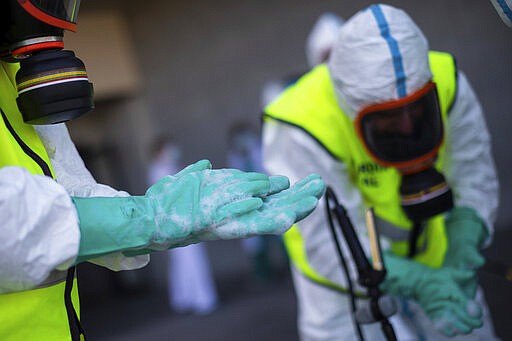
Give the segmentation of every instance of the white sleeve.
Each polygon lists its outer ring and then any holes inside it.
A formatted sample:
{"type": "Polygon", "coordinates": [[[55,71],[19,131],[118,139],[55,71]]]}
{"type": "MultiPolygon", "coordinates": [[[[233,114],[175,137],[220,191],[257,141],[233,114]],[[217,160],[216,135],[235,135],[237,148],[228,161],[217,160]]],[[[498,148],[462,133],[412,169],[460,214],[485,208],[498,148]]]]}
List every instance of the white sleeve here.
{"type": "MultiPolygon", "coordinates": [[[[49,157],[58,182],[64,187],[71,196],[86,197],[100,196],[104,197],[125,196],[130,195],[123,191],[117,191],[109,186],[97,183],[85,165],[69,135],[69,133],[65,124],[57,124],[53,125],[35,126],[36,130],[42,141],[49,157]]],[[[149,255],[144,255],[133,257],[124,257],[120,252],[107,255],[90,261],[92,263],[103,266],[115,271],[135,269],[143,267],[149,262],[149,255]]]]}
{"type": "MultiPolygon", "coordinates": [[[[365,227],[361,194],[349,179],[346,165],[336,160],[315,140],[302,130],[270,119],[263,125],[263,160],[266,170],[271,174],[278,174],[288,176],[293,183],[312,173],[320,174],[328,187],[332,188],[339,200],[346,210],[360,238],[363,247],[368,256],[369,245],[365,227]]],[[[346,287],[345,276],[343,272],[328,223],[324,196],[320,201],[315,211],[297,225],[304,240],[309,263],[319,275],[333,282],[346,287]]],[[[350,265],[353,280],[357,279],[355,268],[348,250],[340,234],[338,238],[342,243],[342,250],[350,265]]]]}
{"type": "Polygon", "coordinates": [[[33,288],[44,281],[54,269],[64,270],[72,265],[78,252],[80,236],[76,211],[68,194],[62,186],[49,177],[30,174],[25,168],[9,166],[0,169],[0,215],[2,219],[2,232],[0,236],[0,293],[20,291],[33,288]]]}
{"type": "Polygon", "coordinates": [[[34,126],[45,147],[50,160],[58,182],[63,185],[71,196],[85,197],[100,196],[127,196],[129,193],[118,191],[106,185],[98,184],[86,167],[75,146],[71,139],[66,126],[63,124],[34,126]]]}
{"type": "Polygon", "coordinates": [[[447,149],[447,179],[454,193],[455,206],[462,207],[469,207],[475,209],[488,227],[490,237],[487,242],[487,245],[491,240],[493,232],[493,224],[496,217],[498,205],[498,194],[499,186],[494,162],[491,149],[491,140],[483,114],[481,106],[476,96],[464,74],[459,71],[458,80],[458,93],[454,104],[448,116],[447,149]]]}

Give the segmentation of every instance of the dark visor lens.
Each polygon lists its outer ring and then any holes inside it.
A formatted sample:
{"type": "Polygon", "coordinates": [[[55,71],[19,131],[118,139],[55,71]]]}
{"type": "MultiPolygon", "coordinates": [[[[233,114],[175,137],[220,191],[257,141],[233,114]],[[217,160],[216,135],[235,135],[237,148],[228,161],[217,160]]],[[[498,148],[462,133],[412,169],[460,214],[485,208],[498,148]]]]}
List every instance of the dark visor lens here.
{"type": "Polygon", "coordinates": [[[442,138],[443,132],[442,123],[436,89],[432,88],[429,92],[417,100],[401,107],[387,110],[371,112],[365,115],[361,121],[361,131],[367,146],[376,157],[387,162],[405,162],[413,160],[428,153],[438,146],[442,138]]]}
{"type": "Polygon", "coordinates": [[[31,3],[42,11],[51,16],[56,18],[70,22],[76,23],[78,11],[79,10],[80,0],[30,0],[31,3]]]}

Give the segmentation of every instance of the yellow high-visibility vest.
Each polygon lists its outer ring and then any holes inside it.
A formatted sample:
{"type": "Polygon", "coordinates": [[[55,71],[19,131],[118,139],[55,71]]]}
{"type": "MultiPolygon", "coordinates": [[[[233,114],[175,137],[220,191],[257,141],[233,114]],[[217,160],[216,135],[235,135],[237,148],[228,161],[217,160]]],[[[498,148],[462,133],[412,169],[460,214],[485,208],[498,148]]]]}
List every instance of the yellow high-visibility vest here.
{"type": "MultiPolygon", "coordinates": [[[[286,89],[280,97],[266,107],[264,113],[263,121],[274,120],[298,127],[315,139],[327,152],[330,156],[346,165],[351,179],[360,191],[365,205],[373,208],[379,222],[379,233],[391,239],[391,250],[398,255],[405,256],[409,249],[409,233],[412,228],[412,224],[401,207],[399,189],[401,179],[397,169],[380,166],[370,156],[357,136],[352,119],[343,112],[337,103],[334,88],[326,64],[318,66],[302,77],[293,85],[286,89]]],[[[429,56],[430,66],[437,89],[444,124],[452,104],[455,100],[457,89],[457,71],[454,58],[448,53],[430,51],[429,56]]],[[[429,219],[418,240],[416,260],[432,267],[441,267],[447,247],[447,242],[443,216],[439,215],[429,219]]],[[[303,240],[298,228],[294,226],[284,236],[285,243],[293,263],[300,271],[312,280],[326,286],[342,291],[345,289],[321,277],[308,263],[303,240]]],[[[445,148],[443,143],[435,167],[442,172],[444,168],[445,148]]],[[[445,142],[448,133],[445,128],[445,142]]]]}
{"type": "MultiPolygon", "coordinates": [[[[71,340],[70,321],[75,319],[69,303],[67,310],[65,302],[66,272],[54,271],[45,282],[36,289],[0,295],[0,340],[5,341],[46,340],[50,341],[61,340],[71,340]]],[[[17,92],[14,77],[19,65],[1,62],[0,67],[0,107],[1,111],[0,124],[0,167],[11,166],[20,166],[25,168],[33,174],[42,174],[54,177],[49,158],[42,143],[33,127],[24,123],[16,103],[17,92]]],[[[71,281],[73,288],[67,298],[79,313],[79,301],[76,278],[71,281]]]]}

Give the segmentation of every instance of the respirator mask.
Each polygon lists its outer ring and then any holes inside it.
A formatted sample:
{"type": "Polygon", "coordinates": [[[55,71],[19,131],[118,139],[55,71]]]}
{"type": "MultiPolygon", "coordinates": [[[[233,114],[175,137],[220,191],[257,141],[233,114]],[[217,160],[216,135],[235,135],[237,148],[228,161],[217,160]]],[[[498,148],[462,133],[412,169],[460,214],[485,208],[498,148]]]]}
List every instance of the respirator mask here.
{"type": "Polygon", "coordinates": [[[446,211],[453,207],[453,199],[452,192],[443,175],[436,170],[434,166],[438,152],[443,140],[443,125],[437,92],[435,84],[430,81],[418,91],[410,95],[400,99],[368,106],[357,115],[355,122],[357,132],[367,151],[381,165],[397,169],[402,177],[400,186],[401,204],[408,218],[415,222],[419,222],[446,211]]]}
{"type": "Polygon", "coordinates": [[[17,104],[25,123],[32,124],[51,124],[63,122],[79,117],[94,108],[92,84],[89,82],[84,64],[72,51],[63,50],[64,46],[63,40],[64,30],[76,31],[76,21],[80,0],[2,0],[0,6],[0,58],[4,61],[15,63],[20,62],[20,68],[16,75],[16,84],[18,91],[17,104]]]}

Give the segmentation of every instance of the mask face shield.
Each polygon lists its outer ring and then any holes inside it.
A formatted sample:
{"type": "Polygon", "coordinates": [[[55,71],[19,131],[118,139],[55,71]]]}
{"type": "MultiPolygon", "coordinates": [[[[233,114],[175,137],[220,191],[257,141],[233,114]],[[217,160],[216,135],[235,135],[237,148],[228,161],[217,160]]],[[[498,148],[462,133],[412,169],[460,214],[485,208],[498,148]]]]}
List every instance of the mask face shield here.
{"type": "Polygon", "coordinates": [[[436,87],[433,82],[428,82],[425,86],[416,92],[401,99],[370,106],[362,110],[356,118],[355,124],[357,133],[370,155],[381,165],[396,168],[402,175],[400,190],[402,208],[411,221],[419,222],[446,211],[453,207],[453,199],[452,192],[443,175],[434,168],[434,163],[443,138],[443,125],[436,87]]]}
{"type": "Polygon", "coordinates": [[[415,93],[401,99],[369,106],[362,110],[358,115],[355,122],[357,132],[366,149],[375,160],[382,165],[396,168],[403,174],[410,173],[429,166],[433,163],[443,139],[443,126],[436,88],[434,82],[428,82],[425,86],[415,93]]]}
{"type": "Polygon", "coordinates": [[[80,4],[80,0],[17,0],[21,7],[32,16],[40,21],[52,26],[72,31],[76,31],[77,26],[76,23],[77,16],[80,4]]]}

